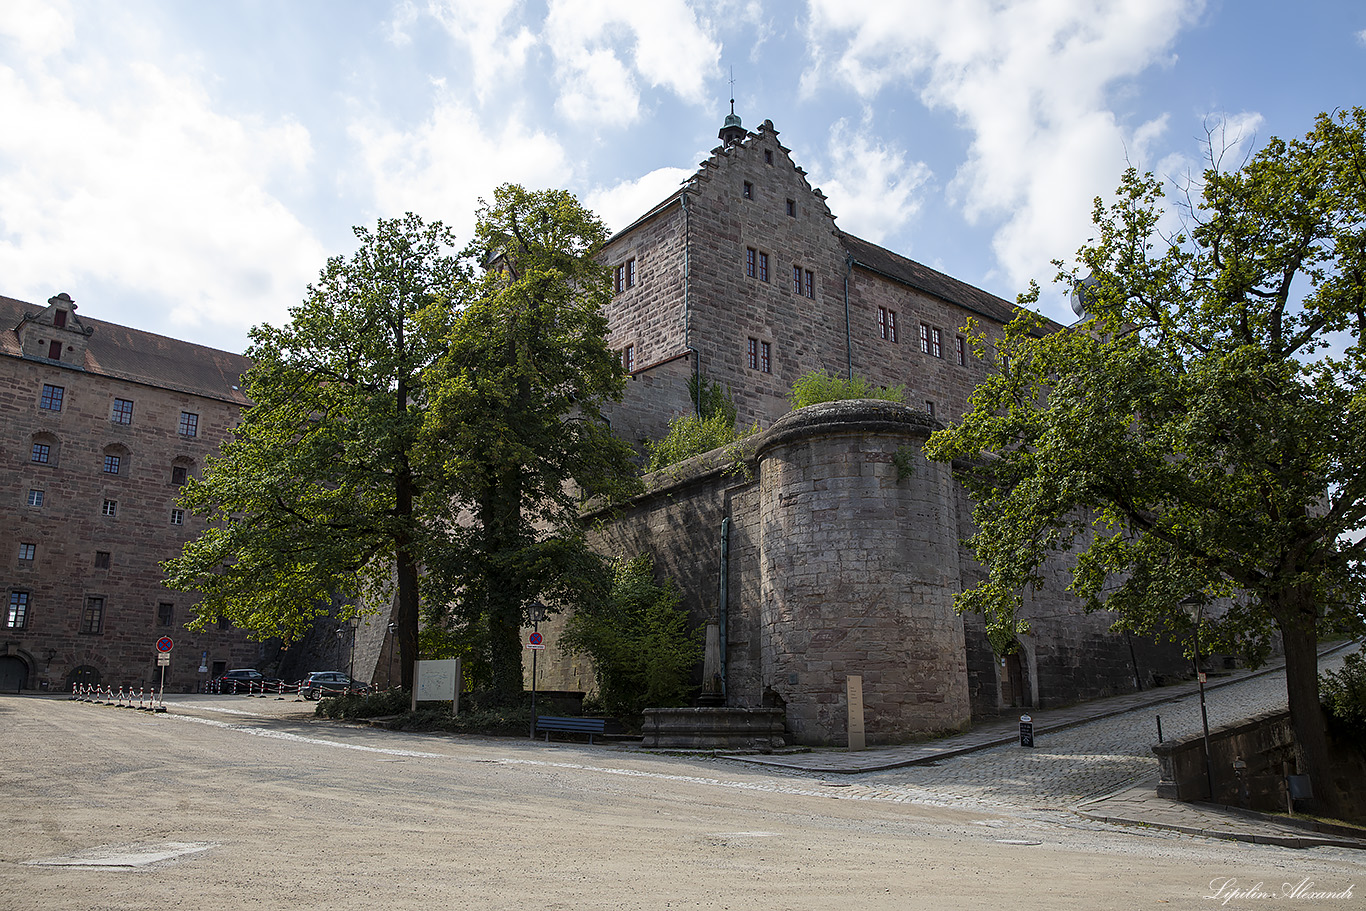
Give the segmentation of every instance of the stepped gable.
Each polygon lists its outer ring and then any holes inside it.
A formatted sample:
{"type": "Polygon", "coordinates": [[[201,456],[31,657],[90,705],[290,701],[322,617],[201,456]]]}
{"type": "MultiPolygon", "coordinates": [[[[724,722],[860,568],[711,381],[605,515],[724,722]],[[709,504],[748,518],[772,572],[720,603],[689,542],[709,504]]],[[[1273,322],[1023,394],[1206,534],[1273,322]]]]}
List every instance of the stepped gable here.
{"type": "MultiPolygon", "coordinates": [[[[61,366],[160,388],[188,393],[245,406],[250,403],[240,389],[242,375],[252,364],[245,356],[87,317],[79,316],[78,323],[88,335],[82,359],[61,366]]],[[[50,308],[0,296],[0,355],[23,358],[20,332],[42,331],[43,316],[50,308]]]]}
{"type": "Polygon", "coordinates": [[[707,158],[698,164],[697,171],[681,182],[679,188],[611,237],[608,243],[630,233],[649,220],[679,203],[683,193],[700,193],[700,184],[708,182],[727,160],[734,160],[738,155],[752,152],[756,144],[763,139],[772,139],[774,148],[787,159],[788,164],[800,177],[806,189],[820,204],[825,215],[833,222],[836,217],[829,208],[826,196],[820,188],[812,187],[807,177],[807,171],[792,160],[790,149],[777,140],[778,133],[771,120],[765,120],[756,131],[746,131],[742,139],[715,147],[707,158]]]}

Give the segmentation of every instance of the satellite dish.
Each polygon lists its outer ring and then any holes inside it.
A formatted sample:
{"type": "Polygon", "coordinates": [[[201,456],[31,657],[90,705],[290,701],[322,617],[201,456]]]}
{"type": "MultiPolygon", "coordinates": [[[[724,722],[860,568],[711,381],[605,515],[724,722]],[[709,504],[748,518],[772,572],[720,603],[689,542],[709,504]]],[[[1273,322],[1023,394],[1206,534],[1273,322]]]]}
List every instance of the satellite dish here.
{"type": "Polygon", "coordinates": [[[1088,314],[1088,302],[1094,299],[1094,288],[1098,287],[1099,282],[1093,274],[1080,281],[1074,283],[1071,299],[1071,308],[1079,319],[1085,319],[1088,314]]]}

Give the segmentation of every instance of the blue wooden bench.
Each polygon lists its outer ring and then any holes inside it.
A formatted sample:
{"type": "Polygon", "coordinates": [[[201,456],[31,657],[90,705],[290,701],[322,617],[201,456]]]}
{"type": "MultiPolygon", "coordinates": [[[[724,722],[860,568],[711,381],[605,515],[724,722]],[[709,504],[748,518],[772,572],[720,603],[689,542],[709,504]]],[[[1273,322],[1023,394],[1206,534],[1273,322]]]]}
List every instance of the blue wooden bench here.
{"type": "Polygon", "coordinates": [[[601,735],[605,732],[606,719],[592,718],[551,716],[539,716],[536,721],[537,732],[544,732],[548,743],[552,731],[575,733],[586,733],[589,737],[589,743],[592,744],[594,735],[601,735]]]}

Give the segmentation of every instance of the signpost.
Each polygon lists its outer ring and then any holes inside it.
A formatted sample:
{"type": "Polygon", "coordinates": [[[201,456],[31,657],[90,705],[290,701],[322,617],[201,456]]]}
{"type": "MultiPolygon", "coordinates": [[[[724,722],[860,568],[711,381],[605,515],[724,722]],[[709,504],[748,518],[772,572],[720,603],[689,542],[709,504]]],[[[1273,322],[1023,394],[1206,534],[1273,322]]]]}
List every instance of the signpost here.
{"type": "Polygon", "coordinates": [[[538,625],[540,621],[546,618],[546,607],[538,600],[532,602],[530,606],[530,618],[533,624],[533,632],[529,635],[527,647],[533,650],[531,702],[531,715],[530,738],[535,740],[536,730],[537,659],[540,650],[544,649],[543,637],[538,631],[538,625]]]}
{"type": "Polygon", "coordinates": [[[1034,733],[1032,719],[1031,715],[1025,714],[1020,717],[1020,745],[1024,747],[1034,748],[1034,733]]]}
{"type": "Polygon", "coordinates": [[[155,643],[157,663],[161,672],[159,703],[164,707],[164,693],[166,669],[169,665],[173,642],[170,637],[161,637],[155,643]]]}
{"type": "Polygon", "coordinates": [[[453,715],[458,713],[458,699],[462,676],[460,659],[441,659],[415,662],[414,669],[415,683],[412,694],[411,708],[415,712],[419,701],[451,701],[453,715]]]}

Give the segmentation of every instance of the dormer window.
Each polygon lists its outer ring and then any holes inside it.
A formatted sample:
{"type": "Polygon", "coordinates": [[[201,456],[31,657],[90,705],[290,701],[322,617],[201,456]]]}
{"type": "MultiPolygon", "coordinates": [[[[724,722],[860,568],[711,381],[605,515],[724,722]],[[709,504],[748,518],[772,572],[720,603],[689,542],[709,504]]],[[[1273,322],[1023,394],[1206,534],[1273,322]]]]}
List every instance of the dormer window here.
{"type": "Polygon", "coordinates": [[[54,311],[54,326],[57,328],[65,328],[67,320],[67,310],[58,309],[54,311]]]}

